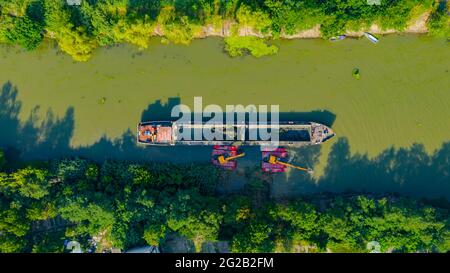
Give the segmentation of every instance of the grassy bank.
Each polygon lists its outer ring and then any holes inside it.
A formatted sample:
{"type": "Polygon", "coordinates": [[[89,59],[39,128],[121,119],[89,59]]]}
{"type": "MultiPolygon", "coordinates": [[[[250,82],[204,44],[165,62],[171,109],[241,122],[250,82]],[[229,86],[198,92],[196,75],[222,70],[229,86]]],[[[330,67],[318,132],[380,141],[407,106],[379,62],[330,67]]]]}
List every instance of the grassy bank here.
{"type": "Polygon", "coordinates": [[[369,5],[366,0],[344,1],[331,0],[327,1],[312,0],[308,1],[285,1],[267,0],[263,1],[215,0],[190,1],[180,0],[145,1],[112,0],[92,1],[82,1],[80,6],[68,5],[64,0],[5,0],[0,3],[0,42],[20,45],[26,49],[32,50],[39,46],[45,37],[55,40],[61,51],[71,55],[75,61],[87,61],[95,48],[124,42],[133,44],[142,49],[147,48],[152,36],[160,36],[163,43],[189,44],[193,39],[216,35],[227,37],[225,49],[233,56],[248,52],[256,57],[275,53],[273,46],[267,45],[264,38],[276,39],[282,37],[320,37],[327,38],[344,33],[359,33],[363,30],[369,30],[379,33],[398,31],[427,32],[426,22],[432,35],[449,36],[448,7],[433,0],[407,0],[391,1],[381,0],[380,5],[369,5]],[[418,20],[414,27],[410,24],[418,20]]]}
{"type": "Polygon", "coordinates": [[[217,194],[217,188],[224,174],[210,166],[144,165],[121,162],[105,162],[100,165],[80,159],[70,159],[25,165],[18,169],[10,169],[2,159],[0,177],[0,252],[64,252],[63,240],[75,240],[81,243],[83,250],[90,249],[98,252],[107,251],[114,247],[124,249],[142,245],[158,245],[166,248],[169,238],[182,237],[188,240],[196,251],[205,250],[206,243],[225,241],[232,252],[368,252],[367,243],[377,240],[383,252],[445,252],[450,250],[449,219],[447,204],[432,205],[416,200],[389,195],[319,195],[279,201],[269,198],[269,185],[262,176],[253,178],[241,193],[223,195],[217,194]]]}

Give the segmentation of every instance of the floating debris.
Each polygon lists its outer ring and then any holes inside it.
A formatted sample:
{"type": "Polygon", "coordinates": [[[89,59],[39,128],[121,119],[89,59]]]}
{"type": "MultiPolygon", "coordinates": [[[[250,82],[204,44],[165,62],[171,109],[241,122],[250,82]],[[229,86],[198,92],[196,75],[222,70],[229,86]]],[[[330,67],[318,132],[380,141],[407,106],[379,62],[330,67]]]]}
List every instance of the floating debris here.
{"type": "Polygon", "coordinates": [[[106,102],[106,97],[103,97],[99,99],[98,102],[99,105],[104,105],[106,102]]]}
{"type": "Polygon", "coordinates": [[[358,68],[354,68],[352,72],[353,77],[356,79],[360,79],[360,70],[358,68]]]}

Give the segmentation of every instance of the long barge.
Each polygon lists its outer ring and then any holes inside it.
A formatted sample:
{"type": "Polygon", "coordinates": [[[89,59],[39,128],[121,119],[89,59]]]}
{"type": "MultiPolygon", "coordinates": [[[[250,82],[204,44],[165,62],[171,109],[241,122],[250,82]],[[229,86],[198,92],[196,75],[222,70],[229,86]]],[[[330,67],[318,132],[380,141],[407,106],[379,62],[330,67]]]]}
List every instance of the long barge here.
{"type": "MultiPolygon", "coordinates": [[[[145,145],[165,146],[176,145],[238,145],[258,145],[263,146],[272,144],[269,141],[260,139],[259,133],[256,133],[257,137],[249,138],[261,129],[270,130],[270,124],[266,125],[254,124],[249,123],[229,125],[225,124],[218,124],[204,123],[200,124],[180,123],[169,121],[147,121],[145,122],[140,122],[137,127],[137,143],[145,145]],[[208,140],[203,137],[198,141],[194,136],[198,135],[202,136],[205,129],[210,130],[221,137],[212,140],[208,140]],[[179,132],[187,132],[184,130],[188,130],[190,137],[185,138],[187,135],[179,132]]],[[[332,138],[335,134],[331,128],[322,124],[314,122],[294,121],[288,121],[278,123],[279,137],[277,146],[290,147],[297,147],[320,144],[332,138]]]]}

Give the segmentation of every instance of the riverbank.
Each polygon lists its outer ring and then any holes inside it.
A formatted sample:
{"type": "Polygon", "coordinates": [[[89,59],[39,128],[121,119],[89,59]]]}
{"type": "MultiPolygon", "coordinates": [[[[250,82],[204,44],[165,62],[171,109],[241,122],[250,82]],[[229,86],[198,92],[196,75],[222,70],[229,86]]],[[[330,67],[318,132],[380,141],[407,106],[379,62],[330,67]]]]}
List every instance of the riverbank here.
{"type": "Polygon", "coordinates": [[[34,50],[40,46],[44,38],[54,39],[60,50],[68,54],[76,61],[87,61],[98,47],[108,47],[124,43],[133,44],[142,50],[148,48],[152,37],[160,37],[161,42],[188,45],[195,39],[221,35],[225,40],[225,49],[232,56],[239,56],[249,52],[256,57],[277,53],[276,47],[265,44],[267,39],[321,38],[326,39],[343,34],[353,37],[360,37],[365,30],[377,35],[393,33],[428,33],[438,36],[449,36],[448,4],[433,0],[416,1],[402,0],[372,6],[364,1],[346,2],[339,1],[281,2],[264,1],[256,3],[252,1],[225,1],[203,2],[196,5],[186,5],[168,4],[157,6],[123,2],[118,3],[82,1],[81,6],[71,6],[61,0],[48,0],[30,3],[25,7],[12,3],[8,5],[0,5],[0,43],[17,44],[28,50],[34,50]]]}
{"type": "MultiPolygon", "coordinates": [[[[384,29],[377,24],[373,24],[369,27],[365,29],[357,31],[348,30],[341,34],[351,37],[362,37],[366,31],[373,34],[382,35],[399,33],[414,34],[424,34],[428,33],[427,22],[431,14],[431,10],[427,10],[418,16],[409,21],[405,29],[401,31],[394,29],[384,29]]],[[[265,39],[273,37],[273,34],[264,34],[246,26],[240,27],[238,22],[232,21],[226,21],[221,28],[216,28],[212,25],[204,26],[194,38],[221,37],[226,38],[235,35],[242,37],[250,36],[265,39]]],[[[310,29],[299,31],[294,34],[281,33],[279,37],[283,39],[303,39],[324,38],[321,32],[319,23],[310,29]]],[[[164,36],[164,32],[161,29],[161,27],[157,27],[153,35],[158,36],[164,36]]]]}

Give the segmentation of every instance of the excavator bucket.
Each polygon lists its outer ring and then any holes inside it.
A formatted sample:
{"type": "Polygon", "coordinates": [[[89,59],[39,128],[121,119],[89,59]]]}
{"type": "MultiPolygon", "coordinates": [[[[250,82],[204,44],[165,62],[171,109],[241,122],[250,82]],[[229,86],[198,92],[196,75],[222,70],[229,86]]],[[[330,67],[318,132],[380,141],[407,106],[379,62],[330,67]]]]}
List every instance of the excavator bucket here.
{"type": "Polygon", "coordinates": [[[270,155],[269,158],[268,162],[271,164],[277,164],[278,158],[276,156],[272,155],[270,155]]]}

